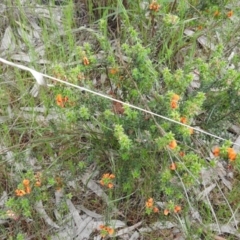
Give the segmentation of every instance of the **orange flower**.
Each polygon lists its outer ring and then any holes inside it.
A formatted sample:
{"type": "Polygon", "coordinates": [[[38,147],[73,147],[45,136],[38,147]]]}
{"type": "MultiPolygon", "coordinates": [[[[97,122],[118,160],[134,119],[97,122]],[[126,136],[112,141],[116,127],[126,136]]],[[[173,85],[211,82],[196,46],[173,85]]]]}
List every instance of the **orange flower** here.
{"type": "Polygon", "coordinates": [[[115,75],[117,72],[118,74],[118,69],[116,68],[111,68],[109,71],[110,74],[115,75]]]}
{"type": "Polygon", "coordinates": [[[178,102],[174,100],[172,100],[171,103],[171,108],[174,109],[178,107],[178,102]]]}
{"type": "Polygon", "coordinates": [[[146,208],[150,208],[154,205],[152,203],[148,202],[145,203],[146,208]]]}
{"type": "Polygon", "coordinates": [[[149,5],[149,9],[156,12],[159,10],[160,6],[156,1],[151,1],[153,2],[149,5]]]}
{"type": "Polygon", "coordinates": [[[26,194],[30,194],[31,190],[30,186],[26,186],[25,189],[26,194]]]}
{"type": "Polygon", "coordinates": [[[180,153],[179,151],[179,154],[182,158],[185,154],[182,150],[180,153]]]}
{"type": "Polygon", "coordinates": [[[164,210],[164,214],[166,217],[169,213],[169,210],[167,209],[164,210]]]}
{"type": "Polygon", "coordinates": [[[28,186],[29,186],[30,182],[28,179],[24,179],[23,182],[22,182],[25,187],[28,186]]]}
{"type": "Polygon", "coordinates": [[[64,107],[63,98],[61,94],[58,94],[56,98],[56,102],[58,106],[63,107],[64,107]]]}
{"type": "Polygon", "coordinates": [[[36,187],[40,187],[41,185],[41,180],[42,176],[41,172],[36,172],[36,174],[34,176],[36,181],[35,184],[36,187]]]}
{"type": "Polygon", "coordinates": [[[221,148],[217,147],[213,149],[213,154],[216,158],[217,157],[220,155],[220,149],[221,148]]]}
{"type": "Polygon", "coordinates": [[[177,101],[179,101],[180,97],[179,95],[175,94],[173,94],[172,99],[172,100],[177,101]]]}
{"type": "Polygon", "coordinates": [[[103,174],[102,178],[109,178],[110,174],[108,173],[104,173],[106,174],[103,174]]]}
{"type": "Polygon", "coordinates": [[[181,123],[186,124],[187,122],[187,118],[185,117],[181,117],[180,120],[181,123]]]}
{"type": "Polygon", "coordinates": [[[219,17],[220,16],[220,12],[217,10],[216,10],[213,15],[215,17],[219,17]]]}
{"type": "Polygon", "coordinates": [[[115,177],[115,175],[114,174],[110,174],[109,177],[110,179],[114,179],[115,177]]]}
{"type": "Polygon", "coordinates": [[[153,212],[156,213],[160,212],[159,211],[158,207],[154,206],[154,202],[153,198],[149,198],[146,202],[145,204],[146,208],[146,213],[149,214],[153,212]]]}
{"type": "Polygon", "coordinates": [[[100,179],[100,183],[102,186],[106,186],[111,189],[112,187],[113,189],[114,184],[112,183],[112,179],[116,178],[115,177],[115,175],[113,174],[105,173],[107,174],[103,174],[101,181],[100,179]]]}
{"type": "Polygon", "coordinates": [[[197,28],[198,30],[202,30],[203,28],[202,24],[201,26],[200,24],[197,28]]]}
{"type": "Polygon", "coordinates": [[[154,207],[153,210],[154,213],[159,213],[159,209],[156,207],[154,207]]]}
{"type": "Polygon", "coordinates": [[[174,207],[174,212],[177,213],[181,211],[181,206],[177,205],[174,207]]]}
{"type": "Polygon", "coordinates": [[[193,128],[189,128],[189,132],[191,136],[194,132],[194,129],[193,128]]]}
{"type": "Polygon", "coordinates": [[[177,147],[177,143],[176,140],[172,140],[168,145],[171,149],[175,149],[177,147]]]}
{"type": "Polygon", "coordinates": [[[15,192],[16,196],[23,196],[27,193],[25,191],[20,189],[16,189],[15,192]]]}
{"type": "Polygon", "coordinates": [[[149,198],[145,204],[146,207],[148,208],[152,208],[153,206],[153,198],[149,198]]]}
{"type": "Polygon", "coordinates": [[[149,202],[153,203],[153,198],[149,198],[148,201],[149,202]]]}
{"type": "Polygon", "coordinates": [[[228,12],[227,13],[227,17],[229,18],[233,16],[233,11],[232,10],[228,12]]]}
{"type": "Polygon", "coordinates": [[[64,107],[66,102],[68,101],[68,97],[62,97],[61,93],[60,95],[59,93],[56,98],[56,102],[58,106],[63,107],[64,107]]]}
{"type": "Polygon", "coordinates": [[[178,107],[178,102],[180,98],[180,96],[176,94],[173,94],[172,98],[171,99],[171,108],[174,109],[178,107]]]}
{"type": "Polygon", "coordinates": [[[102,225],[99,226],[99,227],[101,231],[101,236],[104,237],[108,235],[106,234],[113,235],[114,233],[114,229],[108,226],[102,225]]]}
{"type": "Polygon", "coordinates": [[[104,225],[100,225],[99,227],[100,229],[104,229],[105,226],[104,225]]]}
{"type": "Polygon", "coordinates": [[[41,185],[41,181],[36,181],[35,185],[36,187],[40,187],[41,185]]]}
{"type": "Polygon", "coordinates": [[[109,235],[113,235],[114,233],[114,229],[110,227],[106,227],[106,229],[109,235]]]}
{"type": "Polygon", "coordinates": [[[83,64],[85,65],[89,65],[90,63],[87,57],[83,57],[83,64]]]}
{"type": "Polygon", "coordinates": [[[230,161],[234,161],[236,158],[237,154],[234,150],[233,148],[228,148],[228,157],[230,161]]]}
{"type": "Polygon", "coordinates": [[[172,163],[170,166],[170,170],[176,170],[177,167],[175,163],[172,163]]]}

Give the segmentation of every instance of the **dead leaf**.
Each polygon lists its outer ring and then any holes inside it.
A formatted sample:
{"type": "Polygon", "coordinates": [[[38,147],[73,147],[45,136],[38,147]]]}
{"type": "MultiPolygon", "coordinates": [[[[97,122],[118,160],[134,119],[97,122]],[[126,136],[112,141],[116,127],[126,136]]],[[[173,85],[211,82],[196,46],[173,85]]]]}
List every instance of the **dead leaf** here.
{"type": "Polygon", "coordinates": [[[139,239],[140,235],[136,230],[131,236],[129,240],[136,240],[140,239],[140,237],[139,239]]]}
{"type": "Polygon", "coordinates": [[[155,230],[168,229],[172,228],[176,226],[176,224],[174,224],[168,221],[164,222],[156,222],[149,227],[140,228],[139,231],[140,233],[151,232],[155,230]]]}
{"type": "Polygon", "coordinates": [[[13,33],[11,28],[10,26],[6,28],[3,38],[2,38],[0,50],[4,52],[4,51],[8,51],[9,54],[9,51],[13,51],[15,48],[15,44],[12,38],[13,38],[13,33]]]}
{"type": "Polygon", "coordinates": [[[58,229],[60,228],[48,215],[45,210],[43,206],[42,201],[37,201],[35,204],[35,209],[44,220],[48,225],[54,228],[58,228],[58,229]]]}
{"type": "MultiPolygon", "coordinates": [[[[208,48],[213,51],[217,50],[216,49],[215,45],[212,43],[211,43],[209,39],[206,38],[208,37],[202,36],[201,36],[197,38],[197,41],[204,47],[208,48]]],[[[194,35],[195,33],[195,32],[189,29],[185,29],[184,32],[184,34],[190,37],[194,35]]]]}
{"type": "Polygon", "coordinates": [[[238,145],[234,145],[233,148],[237,154],[238,153],[240,152],[240,134],[234,143],[238,145]]]}
{"type": "Polygon", "coordinates": [[[235,229],[236,228],[232,226],[232,224],[221,225],[219,226],[216,224],[210,224],[206,226],[208,227],[213,231],[217,231],[218,233],[219,229],[220,226],[220,229],[221,233],[226,233],[234,235],[240,239],[240,233],[237,233],[239,232],[235,229]]]}
{"type": "Polygon", "coordinates": [[[4,205],[6,202],[8,198],[7,192],[5,191],[4,190],[0,199],[0,205],[1,207],[4,206],[4,205]]]}
{"type": "Polygon", "coordinates": [[[122,229],[116,232],[114,236],[121,236],[122,235],[130,232],[142,225],[142,222],[139,222],[133,225],[133,226],[122,229]]]}
{"type": "Polygon", "coordinates": [[[216,184],[211,184],[210,186],[206,188],[201,192],[198,194],[197,199],[199,200],[203,200],[203,198],[205,198],[216,186],[216,184]]]}

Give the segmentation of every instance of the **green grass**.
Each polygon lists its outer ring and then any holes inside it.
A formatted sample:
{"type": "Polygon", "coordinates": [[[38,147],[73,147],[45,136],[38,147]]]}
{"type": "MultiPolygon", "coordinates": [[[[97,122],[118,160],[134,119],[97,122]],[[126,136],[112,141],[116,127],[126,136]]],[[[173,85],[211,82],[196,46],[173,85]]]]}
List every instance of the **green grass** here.
{"type": "MultiPolygon", "coordinates": [[[[42,201],[46,212],[58,225],[61,221],[53,214],[56,209],[63,220],[68,213],[67,198],[76,206],[81,205],[90,210],[102,215],[106,226],[111,220],[118,219],[131,226],[141,221],[144,228],[158,221],[164,225],[170,222],[176,225],[185,239],[214,239],[216,235],[229,239],[237,239],[235,235],[224,232],[215,232],[210,229],[209,224],[229,225],[235,219],[239,221],[238,210],[240,155],[233,162],[228,159],[227,149],[232,146],[231,142],[218,140],[196,131],[190,135],[189,128],[128,107],[67,85],[49,80],[53,87],[42,87],[36,99],[29,93],[34,81],[30,73],[1,64],[0,95],[2,100],[0,106],[0,115],[8,117],[1,123],[0,192],[6,191],[9,200],[2,206],[0,214],[2,219],[7,219],[6,223],[0,225],[0,235],[2,239],[25,239],[31,235],[36,239],[50,239],[54,232],[36,211],[35,202],[42,201]],[[232,185],[231,191],[218,177],[203,184],[206,179],[201,177],[201,171],[205,169],[214,171],[208,175],[219,174],[218,163],[226,173],[223,177],[232,185]],[[92,179],[107,194],[108,200],[96,195],[82,179],[90,171],[87,183],[92,179]],[[16,197],[15,189],[26,189],[22,183],[23,179],[30,179],[31,193],[16,197]],[[199,193],[205,190],[209,185],[218,183],[209,193],[207,198],[199,198],[199,193]],[[116,176],[104,185],[99,182],[105,173],[111,173],[116,176]],[[210,158],[212,148],[217,144],[220,148],[220,157],[210,158]],[[149,198],[154,198],[153,207],[159,207],[159,213],[154,213],[152,206],[146,209],[146,203],[149,198]],[[63,193],[61,204],[56,204],[54,196],[60,189],[63,193]],[[7,218],[7,210],[12,210],[18,219],[7,218]],[[194,219],[192,211],[199,214],[201,221],[194,219]],[[177,146],[172,148],[168,145],[176,140],[177,146]],[[177,166],[175,171],[169,168],[174,162],[177,166]],[[175,213],[176,206],[181,206],[181,211],[175,213]],[[41,183],[40,187],[34,186],[38,179],[41,183]],[[108,188],[108,183],[113,183],[113,188],[108,188]],[[170,215],[164,215],[164,210],[168,210],[170,215]],[[41,112],[36,111],[36,107],[41,107],[41,112]]],[[[18,9],[18,21],[14,21],[14,13],[4,12],[14,34],[17,54],[21,42],[24,50],[32,60],[28,63],[20,62],[41,72],[69,82],[135,105],[179,122],[185,117],[187,126],[198,127],[234,142],[239,135],[229,133],[228,128],[232,125],[239,125],[238,105],[240,84],[237,68],[237,55],[231,60],[236,69],[229,69],[228,59],[239,33],[239,24],[232,21],[240,15],[239,8],[235,8],[233,17],[228,19],[227,15],[235,1],[157,1],[161,6],[158,12],[150,11],[148,2],[144,5],[139,1],[112,1],[85,1],[85,10],[88,17],[86,26],[79,27],[79,22],[75,22],[74,11],[77,7],[71,0],[59,7],[44,5],[45,11],[49,13],[48,17],[36,14],[30,3],[28,15],[24,14],[25,8],[19,3],[14,7],[9,0],[5,3],[11,9],[18,9]],[[30,39],[30,34],[34,29],[28,20],[31,15],[41,29],[39,43],[44,48],[44,55],[39,54],[37,46],[30,39]],[[214,44],[216,49],[212,50],[204,43],[198,43],[201,35],[214,44]],[[194,89],[190,83],[198,77],[201,85],[194,89]],[[187,29],[194,31],[193,36],[188,36],[183,32],[187,29]],[[57,22],[56,14],[61,12],[61,22],[57,22]],[[47,60],[48,64],[39,64],[40,58],[47,60]],[[221,14],[217,17],[213,15],[218,8],[221,14]],[[179,100],[172,99],[176,94],[180,96],[179,100]]],[[[142,233],[145,239],[171,239],[172,229],[162,229],[142,233]]],[[[100,233],[99,229],[91,234],[90,238],[100,233]]]]}

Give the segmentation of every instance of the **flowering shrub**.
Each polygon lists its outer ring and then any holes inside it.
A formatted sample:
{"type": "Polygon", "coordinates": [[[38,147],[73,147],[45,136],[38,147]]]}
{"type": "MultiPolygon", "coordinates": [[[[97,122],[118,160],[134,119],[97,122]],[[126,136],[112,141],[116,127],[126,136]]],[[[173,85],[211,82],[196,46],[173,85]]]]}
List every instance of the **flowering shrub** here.
{"type": "Polygon", "coordinates": [[[102,237],[106,237],[108,235],[113,235],[114,233],[114,229],[108,226],[102,225],[99,226],[101,234],[102,237]]]}
{"type": "MultiPolygon", "coordinates": [[[[53,86],[41,91],[36,99],[25,99],[24,91],[16,97],[12,91],[8,106],[12,106],[19,100],[19,104],[14,111],[18,111],[27,105],[36,106],[44,106],[43,116],[29,120],[24,119],[25,115],[19,112],[15,115],[20,117],[15,121],[2,126],[3,141],[10,140],[7,145],[20,151],[17,155],[21,161],[23,155],[29,148],[34,158],[30,164],[24,163],[29,168],[33,161],[37,170],[40,166],[41,172],[29,171],[22,171],[20,184],[18,179],[13,184],[12,195],[7,201],[7,214],[14,220],[20,216],[34,217],[34,203],[41,200],[50,208],[55,191],[60,192],[69,191],[78,201],[80,196],[84,198],[85,194],[76,193],[75,185],[80,182],[79,178],[90,167],[94,166],[98,171],[90,176],[97,179],[98,187],[105,191],[109,198],[106,204],[94,199],[92,208],[97,207],[100,213],[106,213],[106,225],[99,226],[100,234],[103,238],[114,236],[116,230],[109,223],[114,214],[110,211],[118,207],[122,208],[119,215],[131,224],[132,219],[148,218],[149,222],[180,219],[183,226],[182,218],[191,219],[192,209],[197,208],[203,216],[201,228],[210,220],[205,217],[212,209],[220,215],[219,207],[206,204],[199,196],[203,186],[202,174],[221,162],[235,171],[240,169],[240,158],[232,143],[217,141],[198,129],[205,130],[219,135],[228,131],[221,129],[239,118],[239,95],[240,87],[238,70],[229,67],[229,61],[224,59],[226,53],[223,45],[215,45],[213,50],[199,42],[199,34],[203,35],[214,28],[224,19],[230,24],[236,13],[231,10],[227,11],[219,6],[199,6],[195,0],[183,5],[184,1],[171,1],[160,5],[160,0],[138,5],[137,1],[107,1],[110,5],[97,8],[100,16],[93,28],[81,27],[75,31],[88,31],[90,43],[79,41],[74,43],[74,36],[69,35],[63,45],[62,59],[58,59],[58,51],[50,71],[53,76],[75,86],[53,81],[53,86]],[[185,36],[184,31],[191,29],[196,30],[193,37],[185,36]],[[136,110],[116,100],[137,106],[136,110]],[[202,16],[209,18],[210,22],[202,22],[202,16]],[[108,13],[113,9],[118,9],[113,13],[108,13]],[[126,10],[125,5],[129,6],[130,11],[126,10]],[[90,89],[92,93],[87,92],[85,88],[90,89]],[[145,201],[146,196],[153,196],[145,201]],[[108,99],[98,96],[105,95],[108,99]]],[[[198,228],[191,221],[183,230],[186,239],[193,236],[185,230],[198,228]]],[[[228,200],[234,209],[223,214],[223,218],[237,209],[235,200],[228,200]]],[[[1,111],[11,115],[10,107],[1,111]]],[[[2,95],[11,90],[7,88],[0,91],[2,95]]],[[[24,77],[23,84],[25,88],[28,83],[24,77]]],[[[200,234],[199,238],[206,237],[200,234]]]]}
{"type": "Polygon", "coordinates": [[[112,182],[115,177],[115,175],[113,174],[105,173],[107,174],[103,174],[101,181],[100,179],[100,183],[102,186],[106,186],[111,189],[111,187],[112,189],[114,185],[113,182],[112,182]]]}
{"type": "Polygon", "coordinates": [[[145,204],[146,210],[146,214],[150,215],[153,211],[153,213],[158,213],[159,211],[158,207],[154,206],[154,202],[153,198],[149,198],[145,204]]]}

